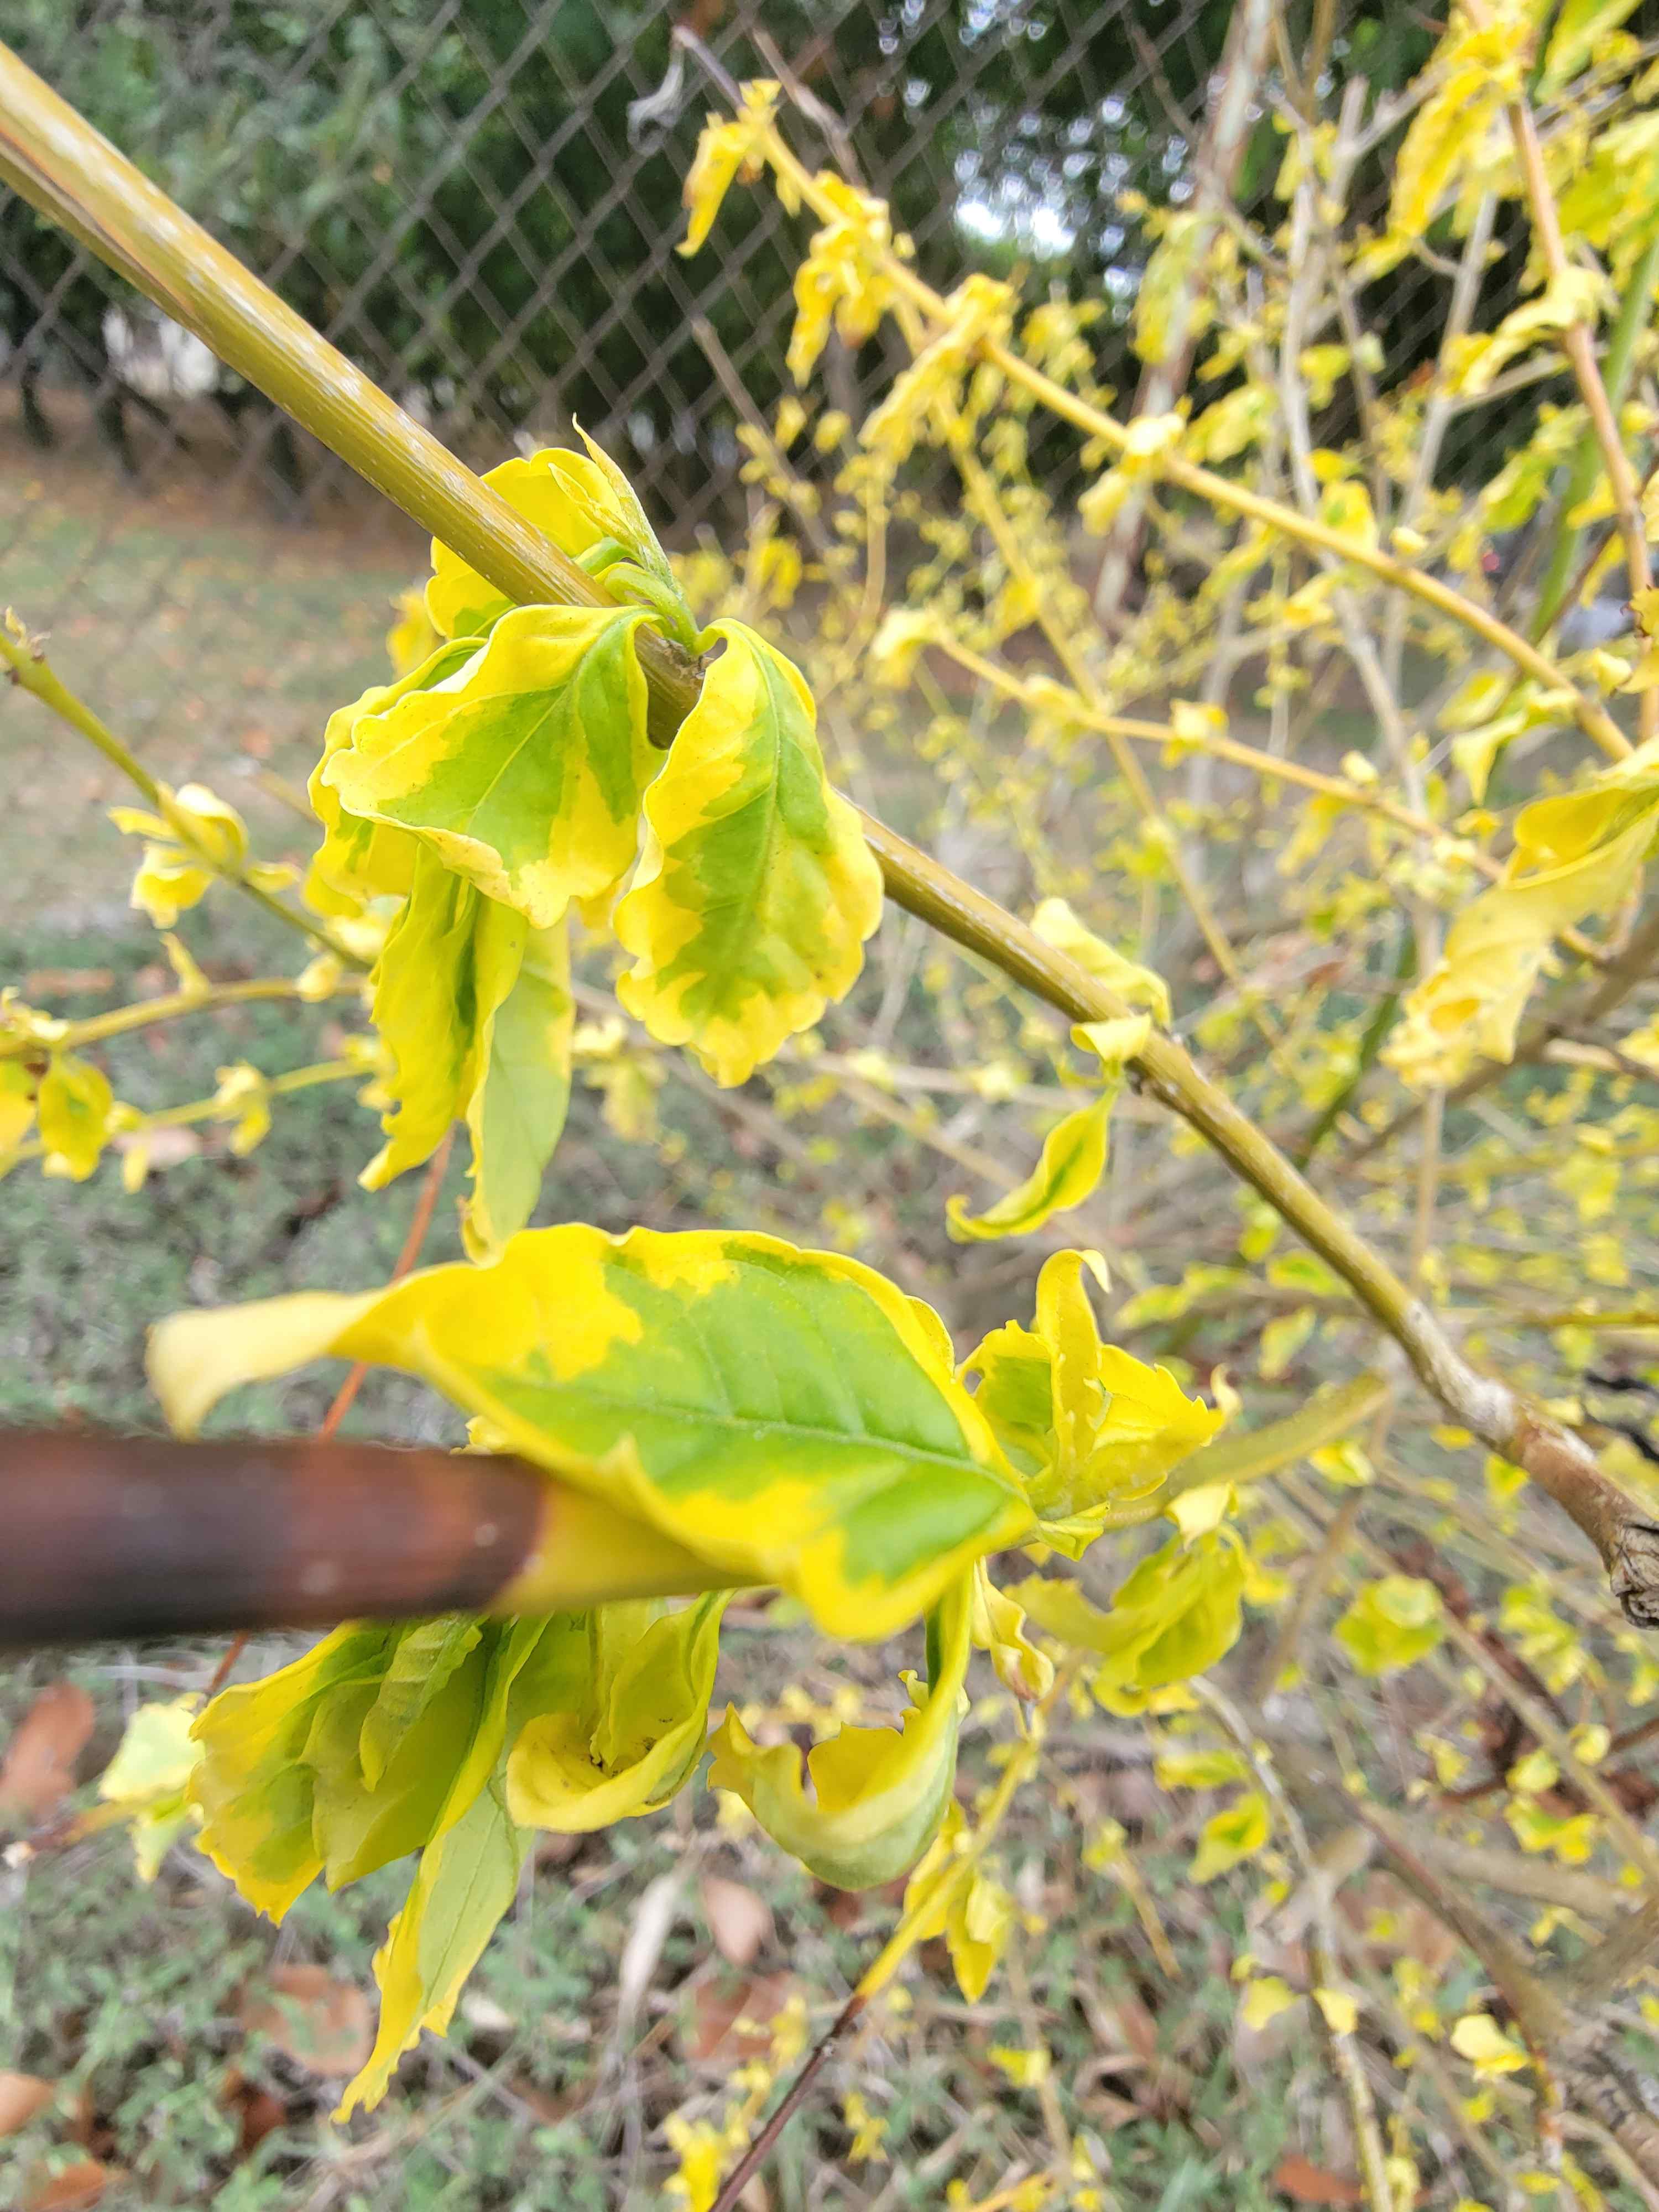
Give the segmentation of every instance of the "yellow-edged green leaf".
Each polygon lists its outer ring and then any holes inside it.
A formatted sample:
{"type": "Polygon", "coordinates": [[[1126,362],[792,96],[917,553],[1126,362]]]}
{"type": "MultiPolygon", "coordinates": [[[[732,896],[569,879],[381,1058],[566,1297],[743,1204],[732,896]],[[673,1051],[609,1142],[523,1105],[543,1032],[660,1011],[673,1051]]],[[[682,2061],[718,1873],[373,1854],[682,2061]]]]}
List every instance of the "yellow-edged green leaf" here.
{"type": "Polygon", "coordinates": [[[95,1170],[106,1138],[113,1097],[109,1082],[98,1067],[71,1054],[54,1054],[40,1085],[35,1103],[40,1139],[45,1153],[41,1170],[46,1176],[85,1182],[95,1170]]]}
{"type": "Polygon", "coordinates": [[[758,1235],[634,1231],[617,1239],[582,1224],[518,1234],[488,1271],[457,1266],[423,1271],[379,1294],[301,1297],[172,1316],[151,1334],[151,1374],[171,1419],[186,1431],[233,1385],[329,1352],[417,1372],[487,1425],[491,1443],[520,1452],[662,1531],[732,1582],[777,1583],[798,1594],[829,1632],[865,1638],[889,1634],[932,1605],[974,1559],[1030,1534],[1032,1515],[983,1418],[951,1370],[949,1341],[936,1316],[858,1262],[758,1235]]]}
{"type": "Polygon", "coordinates": [[[947,1200],[948,1233],[957,1242],[988,1241],[1007,1236],[1030,1234],[1053,1215],[1086,1201],[1098,1186],[1108,1157],[1109,1116],[1115,1099],[1104,1091],[1088,1104],[1066,1115],[1046,1136],[1037,1164],[1030,1176],[979,1216],[968,1214],[965,1199],[954,1194],[947,1200]]]}
{"type": "MultiPolygon", "coordinates": [[[[532,456],[512,459],[487,472],[482,480],[568,556],[577,560],[599,544],[605,533],[572,493],[572,479],[597,497],[603,481],[591,460],[556,449],[544,449],[532,456]],[[556,455],[563,468],[556,475],[551,465],[556,455]]],[[[432,548],[433,574],[426,587],[426,608],[432,623],[445,638],[477,637],[485,633],[514,604],[447,547],[434,540],[432,548]]]]}
{"type": "Polygon", "coordinates": [[[452,1613],[417,1625],[397,1639],[358,1733],[358,1753],[365,1780],[371,1790],[379,1788],[390,1759],[407,1733],[482,1639],[482,1626],[476,1619],[452,1613]]]}
{"type": "Polygon", "coordinates": [[[386,1088],[391,1103],[382,1118],[388,1141],[360,1177],[366,1188],[377,1189],[429,1157],[454,1121],[465,1111],[477,1084],[482,1056],[480,1030],[512,989],[527,932],[522,916],[483,896],[428,848],[416,856],[409,900],[386,940],[374,975],[374,1021],[395,1063],[386,1088]]]}
{"type": "Polygon", "coordinates": [[[635,963],[617,983],[622,1001],[661,1042],[688,1045],[718,1082],[735,1085],[851,988],[862,966],[862,945],[880,920],[882,879],[850,805],[829,786],[817,740],[812,697],[794,666],[742,623],[714,624],[726,642],[643,805],[647,831],[639,872],[615,915],[616,933],[635,963]]]}
{"type": "Polygon", "coordinates": [[[670,1614],[658,1602],[644,1601],[603,1606],[586,1616],[589,1661],[576,1703],[532,1718],[520,1732],[507,1766],[507,1806],[514,1821],[569,1833],[595,1830],[666,1804],[692,1772],[703,1753],[725,1595],[708,1596],[670,1614]]]}
{"type": "Polygon", "coordinates": [[[434,1647],[427,1628],[347,1625],[273,1676],[220,1692],[197,1719],[192,1734],[203,1753],[191,1779],[191,1797],[204,1816],[199,1845],[254,1907],[276,1919],[319,1872],[336,1887],[421,1847],[459,1817],[502,1760],[510,1735],[530,1712],[570,1700],[579,1682],[585,1647],[570,1616],[487,1625],[451,1665],[435,1668],[428,1695],[410,1698],[407,1688],[434,1647]],[[413,1638],[416,1650],[398,1663],[401,1644],[413,1638]],[[380,1702],[390,1676],[390,1708],[380,1702]]]}
{"type": "Polygon", "coordinates": [[[426,2027],[444,2033],[462,1987],[500,1920],[514,1899],[530,1835],[507,1814],[501,1782],[492,1779],[422,1851],[411,1888],[374,1962],[382,1996],[377,2039],[368,2061],[347,2087],[333,2117],[343,2121],[356,2110],[372,2108],[383,2097],[398,2061],[426,2027]]]}
{"type": "Polygon", "coordinates": [[[1054,1213],[1083,1203],[1097,1187],[1109,1158],[1109,1117],[1121,1085],[1127,1060],[1144,1046],[1151,1029],[1150,1018],[1144,1013],[1074,1027],[1072,1036],[1080,1048],[1093,1051],[1102,1061],[1103,1090],[1090,1104],[1066,1115],[1046,1137],[1038,1163],[1030,1176],[980,1216],[969,1216],[963,1199],[954,1195],[947,1200],[948,1232],[957,1241],[982,1241],[1036,1231],[1054,1213]]]}
{"type": "Polygon", "coordinates": [[[434,684],[412,685],[380,710],[357,714],[347,742],[330,753],[319,774],[348,816],[414,832],[486,895],[519,910],[537,927],[561,920],[570,900],[604,897],[635,861],[640,798],[657,762],[646,736],[646,686],[634,646],[641,611],[538,605],[505,612],[474,653],[434,684]]]}
{"type": "Polygon", "coordinates": [[[568,1099],[574,1010],[568,980],[568,925],[531,930],[521,915],[481,894],[428,849],[417,853],[408,902],[385,943],[374,972],[374,1016],[394,1065],[386,1084],[387,1141],[360,1179],[374,1190],[430,1157],[455,1119],[465,1119],[472,1143],[472,1190],[462,1219],[467,1249],[474,1259],[489,1260],[528,1218],[563,1123],[568,1099]]]}
{"type": "Polygon", "coordinates": [[[766,1832],[822,1880],[841,1888],[861,1889],[895,1879],[912,1866],[935,1835],[950,1802],[955,1768],[958,1714],[969,1650],[970,1589],[963,1577],[945,1595],[929,1629],[929,1682],[925,1696],[910,1682],[913,1702],[899,1728],[845,1728],[804,1756],[793,1743],[758,1748],[732,1708],[714,1737],[710,1784],[738,1794],[766,1832]]]}
{"type": "Polygon", "coordinates": [[[331,714],[325,729],[322,755],[307,783],[308,796],[324,830],[323,842],[311,860],[305,887],[305,900],[314,910],[331,915],[354,915],[373,897],[404,897],[409,891],[416,847],[413,838],[400,829],[346,814],[327,773],[334,759],[349,747],[358,721],[383,714],[410,693],[441,683],[466,664],[477,649],[475,642],[465,639],[444,643],[394,684],[370,685],[357,700],[331,714]]]}
{"type": "Polygon", "coordinates": [[[563,1128],[570,1090],[574,1005],[570,988],[568,924],[562,921],[550,928],[528,930],[515,977],[504,1000],[481,1022],[481,1067],[464,1110],[472,1142],[472,1188],[462,1217],[464,1238],[470,1257],[481,1261],[495,1257],[534,1210],[546,1166],[563,1128]]]}

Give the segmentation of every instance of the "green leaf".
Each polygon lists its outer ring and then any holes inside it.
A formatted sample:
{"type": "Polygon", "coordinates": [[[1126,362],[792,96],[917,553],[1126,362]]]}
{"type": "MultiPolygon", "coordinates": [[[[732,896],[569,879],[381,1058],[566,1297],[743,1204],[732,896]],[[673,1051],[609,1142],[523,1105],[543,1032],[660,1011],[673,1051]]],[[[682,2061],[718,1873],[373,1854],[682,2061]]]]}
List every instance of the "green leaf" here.
{"type": "Polygon", "coordinates": [[[335,1632],[300,1659],[260,1682],[227,1689],[213,1699],[194,1723],[193,1735],[204,1754],[190,1784],[192,1799],[204,1816],[198,1846],[256,1909],[279,1921],[293,1901],[322,1870],[323,1856],[313,1835],[314,1772],[303,1758],[313,1721],[329,1692],[370,1677],[385,1649],[387,1631],[349,1626],[335,1632]]]}
{"type": "Polygon", "coordinates": [[[205,1818],[199,1845],[254,1907],[276,1919],[320,1872],[333,1888],[421,1847],[459,1816],[504,1758],[509,1735],[532,1711],[570,1699],[581,1668],[582,1644],[568,1615],[487,1625],[459,1656],[435,1648],[428,1628],[350,1625],[333,1632],[299,1660],[263,1680],[223,1691],[202,1711],[192,1733],[203,1753],[190,1788],[205,1818]],[[432,1680],[417,1682],[422,1659],[433,1662],[432,1680]]]}
{"type": "Polygon", "coordinates": [[[1146,1365],[1119,1348],[1102,1344],[1084,1275],[1100,1265],[1091,1255],[1062,1251],[1046,1261],[1038,1278],[1035,1331],[1011,1322],[990,1333],[963,1364],[961,1373],[980,1378],[976,1401],[1013,1464],[1023,1473],[1042,1540],[1076,1559],[1116,1518],[1149,1518],[1146,1506],[1174,1468],[1215,1437],[1223,1414],[1186,1395],[1165,1369],[1146,1365]]]}
{"type": "Polygon", "coordinates": [[[386,1942],[375,1956],[374,1969],[381,1991],[381,2011],[375,2045],[368,2063],[348,2086],[333,2116],[337,2122],[381,2100],[401,2056],[416,2042],[423,2027],[445,2033],[462,1986],[515,1896],[530,1836],[510,1819],[499,1781],[491,1781],[423,1851],[406,1901],[390,1925],[386,1942]]]}
{"type": "Polygon", "coordinates": [[[929,1632],[929,1690],[918,1697],[913,1678],[906,1678],[913,1702],[898,1729],[847,1727],[804,1755],[793,1743],[759,1748],[731,1707],[714,1738],[710,1786],[735,1791],[775,1840],[824,1881],[845,1889],[863,1889],[895,1879],[913,1865],[938,1831],[949,1804],[954,1777],[958,1718],[969,1650],[970,1588],[963,1577],[945,1595],[929,1632]]]}
{"type": "Polygon", "coordinates": [[[1271,1816],[1266,1799],[1258,1790],[1244,1792],[1235,1802],[1213,1814],[1200,1832],[1199,1846],[1189,1870],[1191,1880],[1205,1884],[1261,1851],[1271,1838],[1271,1816]]]}
{"type": "Polygon", "coordinates": [[[1365,1584],[1332,1631],[1358,1673],[1372,1677],[1408,1667],[1436,1648],[1443,1635],[1443,1610],[1439,1591],[1425,1579],[1392,1574],[1365,1584]]]}
{"type": "Polygon", "coordinates": [[[67,1054],[53,1054],[38,1090],[35,1103],[40,1134],[45,1154],[42,1170],[46,1176],[85,1181],[95,1171],[108,1132],[108,1118],[114,1100],[109,1081],[94,1064],[67,1054]]]}
{"type": "Polygon", "coordinates": [[[150,1371],[171,1419],[188,1431],[230,1387],[330,1352],[420,1373],[485,1425],[491,1446],[520,1452],[669,1537],[729,1583],[777,1583],[799,1595],[830,1633],[878,1638],[915,1619],[976,1559],[1029,1535],[1033,1516],[984,1419],[951,1370],[950,1342],[936,1316],[858,1262],[758,1235],[633,1231],[617,1239],[580,1224],[518,1234],[488,1271],[454,1266],[422,1272],[383,1292],[349,1297],[319,1293],[173,1316],[152,1333],[150,1371]]]}
{"type": "Polygon", "coordinates": [[[481,1623],[465,1615],[447,1615],[416,1626],[398,1639],[359,1732],[358,1751],[364,1778],[371,1790],[379,1787],[390,1759],[410,1729],[482,1638],[481,1623]]]}
{"type": "Polygon", "coordinates": [[[568,1832],[589,1832],[656,1809],[672,1797],[703,1756],[725,1594],[703,1598],[672,1614],[650,1600],[599,1607],[586,1617],[590,1657],[576,1704],[532,1718],[520,1734],[507,1767],[507,1805],[520,1824],[568,1832]]]}
{"type": "Polygon", "coordinates": [[[436,684],[409,687],[380,711],[358,714],[347,742],[330,753],[319,775],[347,816],[413,832],[480,890],[544,928],[560,921],[570,900],[602,898],[613,890],[635,859],[641,796],[658,762],[646,736],[646,686],[634,645],[641,611],[540,605],[503,613],[483,646],[436,684]]]}
{"type": "Polygon", "coordinates": [[[829,786],[817,743],[812,697],[795,668],[742,623],[713,625],[726,642],[643,805],[647,831],[638,874],[614,915],[617,934],[635,961],[617,987],[623,1004],[660,1042],[689,1046],[717,1082],[735,1085],[850,989],[862,966],[862,945],[880,920],[882,881],[852,806],[829,786]]]}

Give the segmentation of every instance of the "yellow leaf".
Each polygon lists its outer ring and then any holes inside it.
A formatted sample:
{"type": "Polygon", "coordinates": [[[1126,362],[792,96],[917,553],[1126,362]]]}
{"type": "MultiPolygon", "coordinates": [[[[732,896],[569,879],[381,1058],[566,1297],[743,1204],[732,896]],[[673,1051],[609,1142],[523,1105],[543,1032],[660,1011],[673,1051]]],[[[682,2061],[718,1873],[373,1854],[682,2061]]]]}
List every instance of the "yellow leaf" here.
{"type": "Polygon", "coordinates": [[[1191,1880],[1205,1884],[1262,1850],[1271,1838],[1271,1819],[1267,1801],[1261,1792],[1252,1790],[1211,1817],[1200,1832],[1199,1845],[1189,1871],[1191,1880]]]}
{"type": "Polygon", "coordinates": [[[1053,896],[1042,902],[1033,916],[1032,927],[1036,935],[1066,955],[1133,1007],[1144,1010],[1160,1024],[1167,1024],[1171,1017],[1168,985],[1156,973],[1123,955],[1084,925],[1066,900],[1053,896]]]}
{"type": "Polygon", "coordinates": [[[1259,2032],[1275,2018],[1301,2001],[1299,1996],[1280,1977],[1267,1976],[1251,1979],[1247,1984],[1240,2003],[1240,2014],[1247,2027],[1259,2032]]]}
{"type": "Polygon", "coordinates": [[[93,1064],[68,1054],[53,1054],[34,1101],[44,1152],[43,1174],[83,1182],[94,1173],[108,1135],[113,1096],[106,1077],[93,1064]]]}
{"type": "Polygon", "coordinates": [[[1312,1994],[1328,2027],[1334,2034],[1346,2035],[1353,2033],[1358,2021],[1358,2008],[1357,1999],[1346,1991],[1324,1987],[1314,1989],[1312,1994]]]}
{"type": "Polygon", "coordinates": [[[925,1696],[916,1692],[898,1728],[844,1728],[804,1755],[793,1744],[757,1747],[732,1707],[714,1737],[710,1785],[738,1794],[769,1834],[824,1881],[848,1889],[866,1888],[893,1879],[912,1866],[937,1832],[949,1804],[955,1771],[959,1706],[969,1651],[970,1586],[965,1578],[944,1595],[930,1638],[930,1679],[925,1696]]]}
{"type": "Polygon", "coordinates": [[[1582,790],[1536,802],[1523,810],[1516,824],[1516,849],[1502,878],[1456,916],[1436,969],[1412,992],[1382,1055],[1413,1088],[1446,1085],[1458,1079],[1477,1057],[1509,1061],[1522,1010],[1556,936],[1591,915],[1614,911],[1634,887],[1653,838],[1659,801],[1659,762],[1645,747],[1582,790]]]}
{"type": "Polygon", "coordinates": [[[759,143],[774,115],[780,87],[775,81],[761,79],[749,82],[742,87],[740,108],[735,119],[710,115],[684,182],[684,202],[689,215],[687,234],[677,250],[684,256],[696,253],[706,240],[728,188],[739,173],[748,182],[759,173],[763,161],[759,143]]]}
{"type": "Polygon", "coordinates": [[[1523,2069],[1529,2063],[1525,2049],[1508,2037],[1487,2014],[1472,2014],[1461,2017],[1451,2030],[1450,2040],[1454,2049],[1474,2064],[1477,2075],[1486,2079],[1523,2069]]]}

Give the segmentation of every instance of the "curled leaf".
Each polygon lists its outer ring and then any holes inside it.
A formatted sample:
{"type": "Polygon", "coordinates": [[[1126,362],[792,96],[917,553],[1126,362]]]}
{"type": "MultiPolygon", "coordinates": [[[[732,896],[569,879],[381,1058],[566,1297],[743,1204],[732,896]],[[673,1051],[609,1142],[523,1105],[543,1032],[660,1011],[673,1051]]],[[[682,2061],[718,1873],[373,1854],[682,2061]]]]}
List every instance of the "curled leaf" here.
{"type": "Polygon", "coordinates": [[[980,1215],[969,1215],[963,1197],[953,1194],[947,1201],[948,1228],[951,1237],[958,1242],[983,1241],[1034,1232],[1053,1215],[1085,1202],[1097,1187],[1107,1163],[1109,1117],[1115,1098],[1104,1091],[1087,1105],[1066,1115],[1045,1137],[1039,1162],[1030,1176],[980,1215]]]}
{"type": "Polygon", "coordinates": [[[990,1333],[963,1364],[963,1374],[978,1376],[977,1401],[1012,1462],[1023,1473],[1042,1540],[1075,1558],[1121,1514],[1148,1518],[1146,1506],[1175,1467],[1215,1437],[1224,1416],[1183,1393],[1166,1370],[1147,1365],[1115,1346],[1103,1345],[1085,1280],[1093,1255],[1065,1251],[1050,1256],[1039,1274],[1034,1330],[1011,1322],[990,1333]]]}
{"type": "Polygon", "coordinates": [[[1144,1011],[1162,1024],[1169,1023],[1171,1010],[1169,989],[1162,976],[1120,952],[1086,927],[1065,899],[1052,897],[1042,901],[1032,917],[1032,928],[1038,937],[1064,953],[1117,994],[1131,1007],[1144,1011]]]}
{"type": "Polygon", "coordinates": [[[1216,1530],[1186,1546],[1178,1536],[1139,1565],[1120,1587],[1107,1610],[1096,1607],[1069,1581],[1036,1577],[1015,1585],[1008,1594],[1037,1625],[1068,1644],[1097,1655],[1104,1663],[1096,1674],[1096,1693],[1131,1699],[1202,1674],[1226,1652],[1238,1637],[1246,1569],[1242,1550],[1225,1530],[1216,1530]]]}
{"type": "Polygon", "coordinates": [[[849,990],[862,968],[862,943],[878,927],[882,902],[881,877],[851,805],[829,786],[817,744],[812,697],[795,667],[742,623],[713,625],[726,642],[643,805],[647,831],[638,875],[614,915],[617,935],[635,962],[617,987],[623,1005],[661,1042],[688,1045],[720,1084],[735,1085],[849,990]]]}
{"type": "Polygon", "coordinates": [[[950,1800],[954,1775],[959,1709],[969,1650],[970,1589],[963,1577],[945,1595],[929,1629],[929,1683],[924,1697],[910,1684],[913,1702],[899,1728],[845,1728],[804,1756],[793,1743],[759,1748],[731,1708],[715,1738],[710,1785],[737,1793],[768,1833],[824,1881],[846,1889],[862,1889],[894,1879],[913,1865],[938,1830],[950,1800]]]}
{"type": "Polygon", "coordinates": [[[702,1756],[725,1596],[715,1595],[670,1614],[648,1600],[600,1607],[586,1617],[590,1660],[575,1702],[529,1720],[514,1747],[507,1766],[507,1802],[512,1818],[521,1825],[569,1832],[594,1830],[666,1804],[702,1756]]]}

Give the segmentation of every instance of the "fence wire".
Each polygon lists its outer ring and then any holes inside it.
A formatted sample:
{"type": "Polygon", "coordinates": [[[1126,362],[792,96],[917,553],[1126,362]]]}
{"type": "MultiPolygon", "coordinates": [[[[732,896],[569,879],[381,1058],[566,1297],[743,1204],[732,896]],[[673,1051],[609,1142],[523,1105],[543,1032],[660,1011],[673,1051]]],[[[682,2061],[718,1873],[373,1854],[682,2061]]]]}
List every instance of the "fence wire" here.
{"type": "MultiPolygon", "coordinates": [[[[1024,264],[1031,282],[1074,286],[1124,259],[1123,185],[1176,193],[1226,29],[1227,0],[900,0],[738,7],[702,0],[681,21],[702,40],[709,64],[673,45],[674,8],[558,0],[12,0],[9,42],[340,348],[475,460],[565,434],[579,416],[686,530],[720,507],[739,461],[733,380],[763,408],[776,399],[792,305],[780,210],[736,194],[713,247],[690,262],[678,256],[680,186],[720,70],[735,79],[784,70],[839,123],[866,182],[891,202],[930,273],[949,282],[969,262],[1024,264]]],[[[326,464],[131,300],[91,258],[14,200],[0,205],[0,319],[18,426],[45,451],[81,436],[102,440],[114,465],[139,478],[179,465],[185,423],[205,405],[236,423],[235,466],[263,474],[272,497],[308,501],[337,481],[326,464]]],[[[883,370],[873,360],[830,364],[847,393],[883,370]]]]}

